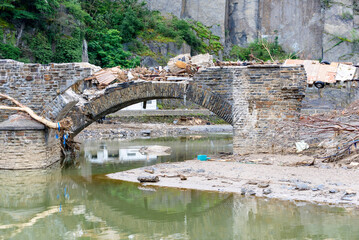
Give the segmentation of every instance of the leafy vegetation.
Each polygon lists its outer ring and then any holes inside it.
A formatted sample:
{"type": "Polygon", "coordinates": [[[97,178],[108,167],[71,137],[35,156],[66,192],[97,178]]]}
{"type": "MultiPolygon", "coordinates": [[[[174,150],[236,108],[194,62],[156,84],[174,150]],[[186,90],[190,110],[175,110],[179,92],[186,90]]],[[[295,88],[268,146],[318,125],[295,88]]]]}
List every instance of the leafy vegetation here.
{"type": "Polygon", "coordinates": [[[209,28],[198,22],[193,22],[172,17],[166,18],[155,12],[148,10],[145,3],[138,0],[1,0],[0,5],[0,33],[3,37],[3,42],[0,46],[0,58],[25,59],[39,63],[60,62],[70,62],[81,61],[83,39],[88,41],[90,62],[104,67],[119,65],[125,67],[131,67],[139,64],[139,56],[154,56],[155,54],[145,45],[146,41],[175,42],[180,47],[184,42],[192,47],[193,51],[200,53],[205,52],[217,53],[224,48],[219,41],[219,37],[213,35],[209,28]],[[125,43],[130,51],[125,51],[123,47],[125,43]]]}
{"type": "Polygon", "coordinates": [[[332,7],[333,1],[334,0],[320,0],[322,8],[326,9],[332,7]]]}
{"type": "Polygon", "coordinates": [[[15,47],[10,44],[6,44],[0,43],[0,58],[11,59],[18,59],[20,57],[20,53],[21,53],[19,48],[15,47]]]}
{"type": "Polygon", "coordinates": [[[274,42],[270,42],[264,39],[260,39],[250,43],[248,47],[244,48],[245,47],[240,47],[236,45],[232,48],[230,52],[230,56],[229,60],[234,60],[232,61],[240,60],[245,61],[250,59],[250,54],[253,54],[255,57],[264,61],[272,60],[271,57],[275,60],[283,60],[289,58],[297,58],[295,53],[291,54],[287,54],[278,43],[278,38],[276,37],[274,42]]]}
{"type": "Polygon", "coordinates": [[[353,14],[347,11],[345,12],[343,12],[341,16],[341,17],[344,21],[348,21],[353,20],[354,16],[353,18],[353,14]]]}
{"type": "Polygon", "coordinates": [[[90,55],[91,62],[101,66],[108,67],[112,67],[120,65],[127,68],[131,68],[139,64],[140,59],[138,57],[130,58],[132,54],[130,52],[124,51],[121,42],[122,40],[120,36],[121,35],[119,31],[115,29],[109,29],[106,33],[98,34],[98,39],[91,41],[89,45],[90,55]]]}

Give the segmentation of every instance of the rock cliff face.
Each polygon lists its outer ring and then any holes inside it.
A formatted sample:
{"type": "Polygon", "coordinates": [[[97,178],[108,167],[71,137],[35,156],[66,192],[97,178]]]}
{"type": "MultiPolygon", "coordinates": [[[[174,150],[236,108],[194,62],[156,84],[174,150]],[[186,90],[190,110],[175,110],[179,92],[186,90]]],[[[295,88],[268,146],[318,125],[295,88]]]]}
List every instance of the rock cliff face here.
{"type": "Polygon", "coordinates": [[[359,0],[236,0],[147,0],[150,10],[160,10],[163,14],[169,13],[181,18],[189,18],[203,22],[206,26],[211,26],[214,33],[220,36],[228,51],[234,45],[244,46],[258,38],[267,38],[272,41],[277,37],[279,42],[287,52],[297,52],[300,57],[311,59],[324,59],[330,61],[348,61],[359,62],[359,0]]]}

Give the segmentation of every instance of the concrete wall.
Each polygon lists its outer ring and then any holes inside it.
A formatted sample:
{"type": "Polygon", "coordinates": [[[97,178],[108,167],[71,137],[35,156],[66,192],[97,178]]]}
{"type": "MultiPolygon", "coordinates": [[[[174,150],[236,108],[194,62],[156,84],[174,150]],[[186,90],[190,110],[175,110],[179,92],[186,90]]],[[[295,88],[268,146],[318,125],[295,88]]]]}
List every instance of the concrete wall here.
{"type": "MultiPolygon", "coordinates": [[[[49,103],[59,94],[76,82],[85,78],[93,74],[98,67],[96,67],[90,64],[80,63],[52,64],[47,65],[35,64],[26,64],[12,60],[0,59],[0,92],[9,95],[32,109],[37,113],[41,113],[44,106],[49,103]]],[[[6,120],[11,113],[10,111],[2,111],[0,113],[0,121],[6,120]]]]}

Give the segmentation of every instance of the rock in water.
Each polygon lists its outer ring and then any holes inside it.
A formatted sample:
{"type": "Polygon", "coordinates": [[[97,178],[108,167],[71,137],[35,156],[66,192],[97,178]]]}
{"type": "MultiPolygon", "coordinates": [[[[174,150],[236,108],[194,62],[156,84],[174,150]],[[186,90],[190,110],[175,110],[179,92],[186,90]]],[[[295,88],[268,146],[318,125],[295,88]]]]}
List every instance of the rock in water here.
{"type": "Polygon", "coordinates": [[[142,183],[143,182],[159,182],[159,177],[157,176],[139,176],[137,179],[138,181],[142,183]]]}
{"type": "Polygon", "coordinates": [[[246,193],[251,196],[255,196],[256,195],[255,191],[251,190],[250,190],[246,193]]]}

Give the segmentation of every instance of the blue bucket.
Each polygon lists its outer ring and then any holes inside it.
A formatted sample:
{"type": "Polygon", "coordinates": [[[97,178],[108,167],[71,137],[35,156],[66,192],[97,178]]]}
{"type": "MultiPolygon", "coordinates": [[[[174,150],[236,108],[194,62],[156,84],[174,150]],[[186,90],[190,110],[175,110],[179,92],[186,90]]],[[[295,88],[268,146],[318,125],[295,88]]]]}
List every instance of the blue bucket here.
{"type": "Polygon", "coordinates": [[[201,161],[206,161],[210,159],[211,158],[207,157],[207,155],[199,155],[198,154],[197,159],[201,161]]]}

